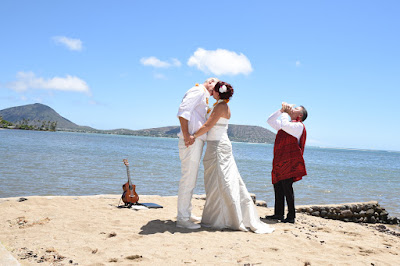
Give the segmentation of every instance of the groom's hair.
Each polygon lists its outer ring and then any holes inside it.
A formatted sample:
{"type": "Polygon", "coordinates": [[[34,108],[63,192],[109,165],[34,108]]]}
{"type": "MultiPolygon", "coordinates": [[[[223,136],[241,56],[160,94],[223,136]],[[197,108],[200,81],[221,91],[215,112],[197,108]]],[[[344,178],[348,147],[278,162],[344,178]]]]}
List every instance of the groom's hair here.
{"type": "Polygon", "coordinates": [[[208,78],[204,83],[207,83],[211,81],[215,81],[218,82],[219,80],[219,79],[212,77],[208,78]]]}

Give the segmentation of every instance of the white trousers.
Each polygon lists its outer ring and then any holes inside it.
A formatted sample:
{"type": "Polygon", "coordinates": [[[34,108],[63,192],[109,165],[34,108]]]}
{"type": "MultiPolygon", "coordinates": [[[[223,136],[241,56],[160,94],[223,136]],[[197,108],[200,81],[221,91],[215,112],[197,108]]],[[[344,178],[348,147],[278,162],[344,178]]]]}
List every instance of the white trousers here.
{"type": "Polygon", "coordinates": [[[178,142],[180,161],[181,159],[181,178],[179,183],[178,198],[177,209],[178,207],[177,221],[185,221],[190,219],[192,207],[191,201],[193,193],[197,180],[201,156],[203,151],[204,141],[199,139],[195,140],[194,144],[186,148],[183,138],[179,138],[179,144],[178,142]]]}

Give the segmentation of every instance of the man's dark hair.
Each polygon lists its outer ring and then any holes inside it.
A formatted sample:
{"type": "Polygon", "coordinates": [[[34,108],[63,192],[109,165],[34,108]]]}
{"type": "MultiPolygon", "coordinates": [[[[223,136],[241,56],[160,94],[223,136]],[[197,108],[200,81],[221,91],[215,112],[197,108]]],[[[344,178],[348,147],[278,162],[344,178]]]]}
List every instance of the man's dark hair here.
{"type": "Polygon", "coordinates": [[[300,107],[302,108],[302,112],[303,116],[302,117],[302,121],[305,121],[308,115],[307,111],[305,107],[301,105],[300,107]]]}

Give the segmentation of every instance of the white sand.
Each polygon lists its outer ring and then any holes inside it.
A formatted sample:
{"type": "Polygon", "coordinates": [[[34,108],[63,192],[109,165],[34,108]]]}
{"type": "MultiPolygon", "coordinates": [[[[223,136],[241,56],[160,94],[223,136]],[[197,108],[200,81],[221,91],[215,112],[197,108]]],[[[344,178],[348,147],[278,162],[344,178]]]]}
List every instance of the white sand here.
{"type": "MultiPolygon", "coordinates": [[[[0,198],[0,241],[22,265],[49,265],[110,265],[155,264],[230,265],[234,264],[277,265],[363,265],[398,265],[400,261],[400,237],[380,232],[375,229],[376,225],[363,225],[323,219],[298,213],[295,225],[266,221],[277,229],[272,234],[260,235],[252,233],[226,230],[222,231],[204,228],[192,231],[175,227],[177,197],[140,196],[140,202],[153,202],[165,207],[161,209],[136,210],[116,208],[121,195],[100,195],[96,196],[61,196],[51,197],[33,196],[22,202],[17,202],[18,198],[0,198]]],[[[193,199],[193,214],[201,216],[204,200],[193,199]]],[[[272,214],[272,208],[257,207],[260,217],[272,214]]]]}

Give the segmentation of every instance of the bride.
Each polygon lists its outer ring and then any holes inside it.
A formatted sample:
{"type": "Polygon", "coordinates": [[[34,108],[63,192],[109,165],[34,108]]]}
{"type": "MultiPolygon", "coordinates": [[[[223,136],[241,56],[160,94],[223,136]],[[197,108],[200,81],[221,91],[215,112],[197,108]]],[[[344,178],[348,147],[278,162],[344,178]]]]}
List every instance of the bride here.
{"type": "Polygon", "coordinates": [[[235,230],[247,231],[250,230],[256,233],[271,233],[275,230],[265,223],[261,222],[254,204],[250,195],[240,175],[233,157],[231,143],[227,135],[228,123],[231,116],[230,110],[228,103],[234,91],[231,85],[225,82],[220,81],[214,86],[213,96],[217,101],[212,109],[209,110],[208,119],[204,125],[192,136],[196,138],[208,132],[207,139],[207,146],[203,162],[204,166],[204,177],[206,197],[206,201],[201,222],[203,226],[220,229],[227,228],[235,230]]]}

